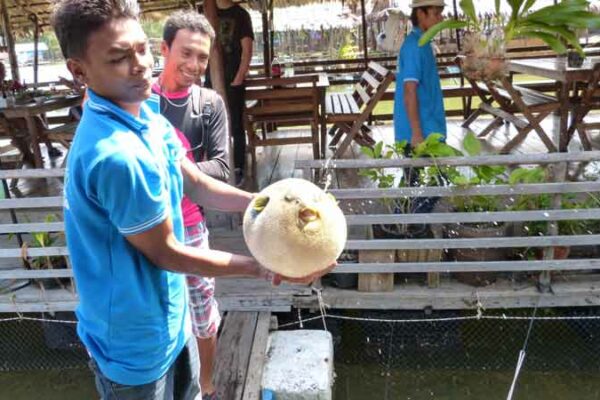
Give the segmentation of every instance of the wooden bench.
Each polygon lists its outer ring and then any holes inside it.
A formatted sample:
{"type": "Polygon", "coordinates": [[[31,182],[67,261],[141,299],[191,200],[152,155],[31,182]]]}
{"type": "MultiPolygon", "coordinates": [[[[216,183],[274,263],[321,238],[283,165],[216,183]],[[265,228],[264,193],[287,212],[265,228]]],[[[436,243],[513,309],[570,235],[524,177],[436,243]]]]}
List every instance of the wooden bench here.
{"type": "MultiPolygon", "coordinates": [[[[332,182],[338,186],[329,191],[336,197],[345,213],[351,235],[346,244],[346,250],[358,252],[358,260],[354,263],[340,263],[333,274],[358,274],[358,279],[374,281],[379,284],[366,285],[371,290],[380,290],[375,293],[326,286],[322,288],[324,302],[334,308],[418,309],[431,308],[446,309],[524,307],[537,306],[583,306],[600,304],[600,276],[594,273],[600,266],[598,251],[600,237],[598,233],[570,236],[558,231],[555,224],[549,223],[549,230],[545,236],[527,236],[519,232],[512,236],[469,238],[446,237],[440,233],[440,225],[478,223],[517,223],[525,221],[573,221],[600,220],[600,208],[578,209],[560,209],[561,196],[574,193],[600,192],[600,182],[564,182],[567,163],[600,161],[600,151],[592,152],[485,156],[436,159],[376,159],[338,160],[332,165],[323,161],[297,160],[296,165],[308,179],[315,175],[332,174],[332,182]],[[466,187],[408,187],[383,189],[363,186],[364,178],[358,177],[357,170],[369,168],[387,168],[424,167],[436,164],[460,167],[486,165],[526,166],[544,166],[555,172],[553,180],[549,183],[505,185],[486,185],[466,187]],[[382,199],[426,197],[441,197],[440,204],[452,196],[501,196],[508,200],[522,194],[538,194],[547,193],[552,200],[551,208],[522,211],[505,210],[494,212],[449,212],[443,206],[427,214],[388,214],[369,207],[382,199]],[[416,251],[426,249],[449,251],[480,249],[488,251],[509,248],[544,248],[543,259],[476,261],[399,261],[396,251],[416,251]],[[374,224],[397,224],[408,225],[428,223],[434,232],[434,237],[415,239],[374,238],[368,234],[374,224]],[[458,282],[455,278],[459,273],[499,273],[528,275],[532,277],[517,284],[508,279],[499,278],[494,285],[475,287],[458,282]],[[555,246],[580,246],[596,255],[576,259],[554,260],[555,246]],[[390,287],[397,273],[428,275],[428,279],[401,281],[390,287]],[[435,274],[448,275],[439,284],[435,274]],[[558,281],[551,278],[560,271],[561,277],[558,281]]],[[[314,298],[299,299],[297,305],[304,307],[316,306],[319,302],[314,298]]]]}
{"type": "MultiPolygon", "coordinates": [[[[394,78],[390,71],[374,61],[368,63],[368,68],[362,75],[360,80],[355,86],[353,93],[329,93],[326,98],[325,105],[327,123],[333,124],[329,131],[333,138],[329,145],[336,148],[334,152],[334,158],[339,158],[345,151],[353,140],[365,145],[374,144],[373,140],[369,135],[370,130],[365,124],[377,104],[394,78]],[[347,136],[342,140],[343,135],[347,136]]],[[[321,137],[321,146],[325,150],[326,142],[326,137],[321,137]]]]}

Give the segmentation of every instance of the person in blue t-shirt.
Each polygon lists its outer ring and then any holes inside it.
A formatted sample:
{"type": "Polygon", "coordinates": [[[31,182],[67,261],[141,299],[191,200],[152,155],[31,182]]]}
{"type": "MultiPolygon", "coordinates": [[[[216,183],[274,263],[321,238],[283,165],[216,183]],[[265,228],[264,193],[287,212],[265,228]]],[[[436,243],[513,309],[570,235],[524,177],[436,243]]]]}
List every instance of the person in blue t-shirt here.
{"type": "Polygon", "coordinates": [[[52,23],[68,67],[74,78],[86,85],[88,98],[69,153],[65,175],[64,213],[66,237],[80,302],[77,311],[79,336],[89,352],[99,394],[102,399],[194,399],[200,391],[197,342],[192,337],[184,273],[208,276],[238,275],[271,278],[276,285],[283,277],[272,277],[252,258],[209,249],[203,250],[184,246],[184,229],[180,204],[184,192],[191,200],[206,207],[227,211],[243,211],[254,196],[205,175],[187,158],[173,127],[154,108],[158,99],[151,100],[151,75],[153,62],[147,39],[138,20],[139,9],[136,0],[61,0],[55,8],[52,23]]]}
{"type": "Polygon", "coordinates": [[[421,35],[432,26],[443,20],[442,13],[445,5],[443,0],[412,0],[410,5],[412,9],[411,20],[413,28],[410,34],[405,38],[397,60],[396,87],[394,102],[394,119],[395,141],[406,140],[411,147],[421,142],[432,133],[440,133],[446,136],[446,124],[442,90],[434,52],[430,42],[420,47],[418,43],[421,35]]]}

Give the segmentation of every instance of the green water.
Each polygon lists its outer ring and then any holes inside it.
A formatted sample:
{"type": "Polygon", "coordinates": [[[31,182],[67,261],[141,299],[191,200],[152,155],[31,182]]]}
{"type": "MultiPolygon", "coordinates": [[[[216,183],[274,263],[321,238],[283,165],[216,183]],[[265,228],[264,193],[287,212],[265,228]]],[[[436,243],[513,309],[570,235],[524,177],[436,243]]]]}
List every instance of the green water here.
{"type": "Polygon", "coordinates": [[[14,372],[0,372],[0,399],[13,400],[35,400],[39,399],[48,400],[80,400],[97,399],[93,378],[93,374],[86,368],[80,369],[14,372]]]}
{"type": "MultiPolygon", "coordinates": [[[[499,372],[492,371],[438,370],[421,371],[407,370],[371,370],[357,366],[336,365],[336,379],[334,391],[334,400],[398,400],[402,399],[419,400],[437,399],[442,400],[458,399],[467,400],[502,400],[506,399],[513,376],[513,371],[499,372]]],[[[523,369],[512,400],[560,400],[571,399],[584,400],[600,399],[600,376],[596,374],[585,374],[528,372],[523,369]]]]}
{"type": "MultiPolygon", "coordinates": [[[[337,377],[334,389],[334,400],[398,400],[403,399],[418,400],[445,399],[486,400],[505,399],[512,380],[512,372],[430,370],[426,371],[402,370],[385,371],[355,366],[336,365],[336,373],[337,377]]],[[[97,398],[91,373],[86,369],[60,370],[0,373],[0,399],[21,400],[43,399],[48,400],[79,400],[97,398]]],[[[584,374],[528,372],[524,370],[521,375],[513,399],[535,400],[600,399],[600,376],[595,374],[584,374]]]]}

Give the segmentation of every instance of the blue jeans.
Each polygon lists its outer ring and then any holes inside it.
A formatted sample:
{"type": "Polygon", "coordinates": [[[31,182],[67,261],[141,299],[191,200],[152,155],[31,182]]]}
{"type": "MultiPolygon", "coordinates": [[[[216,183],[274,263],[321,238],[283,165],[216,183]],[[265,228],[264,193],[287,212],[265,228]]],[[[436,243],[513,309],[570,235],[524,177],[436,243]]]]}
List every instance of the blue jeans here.
{"type": "Polygon", "coordinates": [[[166,374],[157,380],[146,384],[133,386],[119,384],[112,381],[102,374],[92,358],[89,364],[95,375],[95,382],[97,390],[102,400],[194,400],[200,393],[199,377],[200,369],[197,343],[195,337],[191,337],[188,341],[175,361],[166,374]]]}

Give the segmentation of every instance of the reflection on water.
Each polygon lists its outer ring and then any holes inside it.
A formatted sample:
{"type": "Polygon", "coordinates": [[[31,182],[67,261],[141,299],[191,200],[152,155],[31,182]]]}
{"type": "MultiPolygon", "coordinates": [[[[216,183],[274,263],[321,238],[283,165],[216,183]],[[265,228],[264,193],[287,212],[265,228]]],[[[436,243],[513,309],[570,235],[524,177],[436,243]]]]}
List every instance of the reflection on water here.
{"type": "MultiPolygon", "coordinates": [[[[418,400],[445,399],[484,400],[506,399],[514,371],[425,370],[418,371],[394,369],[390,371],[372,366],[364,367],[353,365],[335,364],[336,377],[334,400],[398,400],[403,399],[418,400]]],[[[588,373],[548,372],[528,372],[526,362],[513,398],[531,400],[600,399],[600,382],[598,374],[588,373]]]]}

